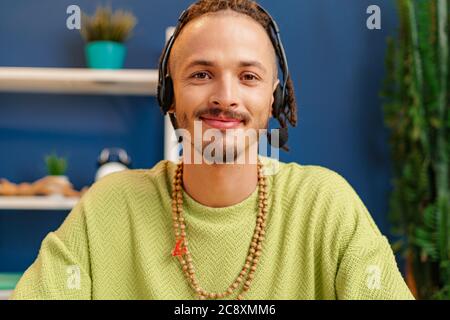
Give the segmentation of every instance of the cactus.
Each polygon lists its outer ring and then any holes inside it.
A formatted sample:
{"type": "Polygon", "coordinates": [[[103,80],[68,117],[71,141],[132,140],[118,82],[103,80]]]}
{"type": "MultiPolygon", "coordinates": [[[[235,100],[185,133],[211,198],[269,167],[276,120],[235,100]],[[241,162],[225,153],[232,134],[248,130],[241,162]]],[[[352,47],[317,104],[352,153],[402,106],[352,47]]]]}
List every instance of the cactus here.
{"type": "Polygon", "coordinates": [[[48,174],[56,176],[65,174],[67,167],[67,160],[64,158],[60,158],[54,153],[50,154],[52,155],[46,155],[45,160],[47,167],[48,174]]]}

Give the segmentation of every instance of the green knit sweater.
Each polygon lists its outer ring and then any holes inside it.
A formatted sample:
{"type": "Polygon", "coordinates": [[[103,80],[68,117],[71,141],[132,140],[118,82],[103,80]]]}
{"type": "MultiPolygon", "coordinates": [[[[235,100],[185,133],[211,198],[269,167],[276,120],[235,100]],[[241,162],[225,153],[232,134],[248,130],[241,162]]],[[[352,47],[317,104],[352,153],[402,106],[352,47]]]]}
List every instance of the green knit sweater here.
{"type": "MultiPolygon", "coordinates": [[[[188,283],[176,257],[170,255],[175,243],[172,221],[171,200],[172,178],[176,168],[176,163],[164,160],[159,162],[151,169],[135,169],[110,174],[94,184],[73,209],[59,228],[45,237],[36,260],[26,271],[16,287],[11,299],[196,299],[196,294],[188,283]]],[[[386,238],[380,232],[363,203],[345,179],[335,172],[324,167],[286,163],[262,157],[266,165],[279,165],[277,173],[268,176],[269,211],[263,248],[253,281],[244,299],[413,299],[399,271],[391,248],[386,238]]],[[[228,207],[214,208],[201,205],[184,192],[184,210],[186,230],[198,282],[207,292],[224,292],[239,274],[245,262],[256,222],[257,206],[257,188],[251,195],[240,203],[228,207]]],[[[226,298],[236,298],[238,291],[226,298]]]]}

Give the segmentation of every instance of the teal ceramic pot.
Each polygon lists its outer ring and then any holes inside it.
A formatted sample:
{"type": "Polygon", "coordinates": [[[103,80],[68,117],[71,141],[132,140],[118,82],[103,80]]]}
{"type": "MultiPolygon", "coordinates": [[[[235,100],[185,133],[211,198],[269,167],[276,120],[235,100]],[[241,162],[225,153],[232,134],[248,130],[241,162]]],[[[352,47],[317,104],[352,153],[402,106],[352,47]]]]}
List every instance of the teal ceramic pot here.
{"type": "Polygon", "coordinates": [[[87,64],[89,68],[103,69],[122,69],[126,54],[126,48],[124,44],[118,42],[108,41],[94,41],[86,44],[85,51],[86,56],[87,64]]]}

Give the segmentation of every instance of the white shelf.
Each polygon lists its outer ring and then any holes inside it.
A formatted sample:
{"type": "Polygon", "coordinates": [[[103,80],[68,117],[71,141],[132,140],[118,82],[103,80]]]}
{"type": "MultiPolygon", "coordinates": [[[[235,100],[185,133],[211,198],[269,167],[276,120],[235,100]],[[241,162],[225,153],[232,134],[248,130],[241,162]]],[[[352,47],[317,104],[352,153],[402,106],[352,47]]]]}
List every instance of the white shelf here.
{"type": "Polygon", "coordinates": [[[0,290],[0,300],[8,300],[12,294],[13,292],[13,290],[0,290]]]}
{"type": "Polygon", "coordinates": [[[0,209],[3,210],[7,209],[16,210],[71,210],[80,199],[77,197],[70,197],[48,196],[0,196],[0,209]]]}
{"type": "Polygon", "coordinates": [[[46,68],[12,67],[0,67],[0,91],[7,92],[29,92],[52,93],[104,94],[119,95],[139,95],[152,96],[156,95],[158,79],[158,70],[146,69],[119,69],[115,70],[99,69],[77,68],[46,68]]]}

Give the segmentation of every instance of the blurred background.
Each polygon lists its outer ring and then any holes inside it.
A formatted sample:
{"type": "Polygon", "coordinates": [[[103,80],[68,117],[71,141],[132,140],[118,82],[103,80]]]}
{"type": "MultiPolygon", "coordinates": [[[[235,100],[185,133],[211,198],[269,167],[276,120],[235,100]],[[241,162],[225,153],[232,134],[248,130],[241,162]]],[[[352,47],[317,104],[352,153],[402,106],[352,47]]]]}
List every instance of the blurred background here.
{"type": "MultiPolygon", "coordinates": [[[[268,10],[279,25],[298,102],[298,127],[290,129],[289,152],[280,151],[280,161],[324,166],[339,173],[351,184],[366,206],[383,234],[388,237],[396,251],[399,267],[417,298],[448,298],[448,269],[448,149],[448,74],[441,71],[448,69],[448,23],[448,16],[440,12],[448,7],[448,1],[334,0],[301,1],[293,0],[260,0],[260,4],[268,10]],[[380,28],[369,29],[368,23],[373,12],[366,12],[373,4],[379,8],[380,28]],[[426,105],[433,105],[434,116],[426,111],[426,105]],[[434,79],[434,87],[423,88],[434,79]],[[428,224],[423,218],[428,211],[428,224]],[[390,51],[387,40],[391,36],[390,51]]],[[[35,183],[33,190],[43,196],[51,194],[42,178],[50,176],[66,176],[66,182],[53,184],[64,197],[75,197],[94,182],[99,169],[99,155],[106,148],[122,148],[131,160],[130,168],[150,168],[164,158],[164,121],[154,93],[158,60],[166,39],[166,28],[176,25],[179,14],[193,1],[181,0],[149,1],[127,0],[99,1],[5,0],[0,2],[0,176],[3,180],[4,193],[0,200],[0,272],[3,276],[3,291],[34,261],[44,236],[60,226],[74,202],[55,199],[42,204],[24,185],[22,195],[31,201],[10,202],[14,195],[6,193],[22,182],[35,183]],[[126,51],[122,66],[114,66],[116,74],[99,72],[106,66],[94,65],[101,49],[91,47],[91,62],[85,57],[89,42],[82,37],[79,30],[67,28],[69,6],[76,5],[84,12],[93,16],[97,7],[104,4],[131,12],[137,21],[131,36],[123,42],[126,51]],[[79,74],[65,68],[83,68],[79,74]],[[71,77],[79,77],[79,82],[70,84],[71,77]]],[[[126,165],[125,159],[104,155],[102,165],[109,161],[126,165]]]]}

